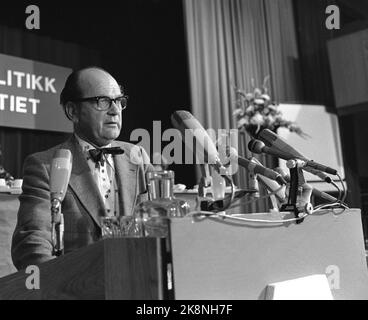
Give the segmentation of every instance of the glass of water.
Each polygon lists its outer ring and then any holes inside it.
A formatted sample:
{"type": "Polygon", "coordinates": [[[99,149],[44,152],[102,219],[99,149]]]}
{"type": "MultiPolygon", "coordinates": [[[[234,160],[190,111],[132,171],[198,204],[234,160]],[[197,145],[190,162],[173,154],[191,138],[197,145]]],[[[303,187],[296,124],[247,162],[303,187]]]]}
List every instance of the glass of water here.
{"type": "Polygon", "coordinates": [[[103,239],[110,238],[118,237],[120,233],[120,224],[117,217],[113,216],[114,217],[101,217],[101,221],[102,237],[103,239]]]}
{"type": "Polygon", "coordinates": [[[101,217],[102,239],[110,238],[131,237],[138,237],[143,236],[143,230],[142,225],[136,217],[132,216],[124,216],[118,217],[112,216],[114,217],[101,217]]]}

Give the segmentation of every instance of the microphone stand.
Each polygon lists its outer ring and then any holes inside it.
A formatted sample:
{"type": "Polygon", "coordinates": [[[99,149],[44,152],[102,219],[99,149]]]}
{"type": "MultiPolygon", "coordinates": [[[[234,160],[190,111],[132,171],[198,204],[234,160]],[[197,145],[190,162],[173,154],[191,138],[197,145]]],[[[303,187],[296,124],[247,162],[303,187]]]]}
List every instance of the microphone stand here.
{"type": "Polygon", "coordinates": [[[229,175],[222,175],[223,178],[228,182],[231,187],[231,195],[226,196],[222,199],[216,200],[212,197],[207,197],[207,190],[213,186],[213,180],[209,168],[209,164],[200,164],[200,167],[202,176],[199,183],[198,191],[197,204],[197,208],[201,211],[209,211],[216,212],[223,211],[227,210],[234,200],[236,196],[238,197],[245,195],[241,193],[237,196],[235,194],[235,186],[232,179],[229,175]]]}
{"type": "Polygon", "coordinates": [[[59,256],[63,254],[64,252],[64,218],[62,213],[61,212],[61,202],[57,199],[53,199],[51,202],[51,230],[52,250],[53,248],[52,255],[55,256],[59,256]]]}
{"type": "Polygon", "coordinates": [[[260,196],[259,190],[258,175],[259,174],[254,173],[253,169],[252,171],[251,169],[248,175],[249,179],[249,188],[252,189],[256,190],[256,191],[253,195],[252,193],[252,197],[257,198],[261,197],[260,196]]]}
{"type": "Polygon", "coordinates": [[[209,165],[207,164],[200,164],[201,177],[200,180],[198,187],[198,193],[199,197],[205,198],[207,194],[207,189],[211,187],[212,183],[212,178],[210,174],[209,165]]]}
{"type": "Polygon", "coordinates": [[[212,178],[210,172],[209,165],[207,164],[200,164],[199,167],[200,167],[201,177],[198,186],[197,209],[207,211],[208,209],[208,202],[213,201],[212,197],[211,199],[207,197],[208,190],[211,188],[212,184],[212,178]]]}
{"type": "MultiPolygon", "coordinates": [[[[280,209],[282,211],[286,211],[293,212],[296,218],[300,218],[304,212],[311,213],[313,209],[312,205],[309,201],[304,205],[298,205],[298,197],[299,187],[305,184],[305,179],[303,174],[303,170],[299,167],[297,162],[295,161],[292,167],[289,167],[290,173],[290,184],[288,202],[282,205],[280,209]]],[[[303,219],[297,220],[296,223],[298,224],[304,221],[304,217],[303,219]]]]}
{"type": "MultiPolygon", "coordinates": [[[[279,212],[278,206],[279,207],[277,199],[275,195],[273,194],[272,194],[270,195],[269,195],[272,206],[272,208],[271,212],[279,212]]],[[[270,191],[266,190],[266,192],[270,194],[271,193],[270,191]]]]}

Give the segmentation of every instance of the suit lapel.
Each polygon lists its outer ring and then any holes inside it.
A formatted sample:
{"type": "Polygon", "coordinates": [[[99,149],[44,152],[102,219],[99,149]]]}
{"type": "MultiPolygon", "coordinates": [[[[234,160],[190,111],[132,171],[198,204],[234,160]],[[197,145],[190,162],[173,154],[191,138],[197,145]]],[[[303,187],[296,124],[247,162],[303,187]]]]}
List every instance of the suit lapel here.
{"type": "MultiPolygon", "coordinates": [[[[116,174],[117,183],[119,191],[119,204],[121,212],[121,215],[132,215],[136,200],[137,194],[137,176],[138,174],[137,165],[130,162],[129,155],[129,151],[124,148],[125,153],[120,155],[114,155],[114,162],[116,174]]],[[[122,146],[117,143],[113,141],[112,146],[122,146]]]]}
{"type": "Polygon", "coordinates": [[[77,141],[74,136],[67,142],[69,144],[73,157],[72,170],[69,182],[70,187],[78,198],[87,211],[91,216],[98,226],[101,226],[100,217],[105,215],[105,211],[103,201],[97,186],[93,178],[86,160],[80,147],[77,141]]]}

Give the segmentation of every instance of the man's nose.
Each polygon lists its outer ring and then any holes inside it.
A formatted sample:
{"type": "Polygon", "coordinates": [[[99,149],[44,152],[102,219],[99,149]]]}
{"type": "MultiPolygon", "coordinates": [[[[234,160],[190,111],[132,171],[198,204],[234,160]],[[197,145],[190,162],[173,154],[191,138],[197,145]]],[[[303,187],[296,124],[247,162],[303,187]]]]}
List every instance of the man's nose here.
{"type": "Polygon", "coordinates": [[[108,114],[120,114],[121,110],[120,106],[119,105],[116,101],[111,101],[111,105],[109,109],[108,110],[108,114]]]}

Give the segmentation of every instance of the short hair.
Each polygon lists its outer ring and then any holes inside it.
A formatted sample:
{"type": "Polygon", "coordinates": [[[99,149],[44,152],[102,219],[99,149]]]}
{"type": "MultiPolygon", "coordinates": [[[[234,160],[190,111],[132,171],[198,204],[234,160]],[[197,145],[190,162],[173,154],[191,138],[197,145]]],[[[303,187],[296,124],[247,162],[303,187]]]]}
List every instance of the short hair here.
{"type": "MultiPolygon", "coordinates": [[[[89,66],[72,72],[67,78],[64,87],[61,92],[60,95],[60,104],[63,108],[65,114],[69,120],[71,120],[66,112],[66,108],[65,108],[67,103],[76,99],[81,98],[82,91],[80,87],[79,81],[81,73],[85,71],[86,70],[93,69],[100,70],[110,75],[110,73],[102,68],[101,67],[93,66],[89,66]]],[[[123,86],[119,85],[121,91],[124,95],[123,86]]]]}

